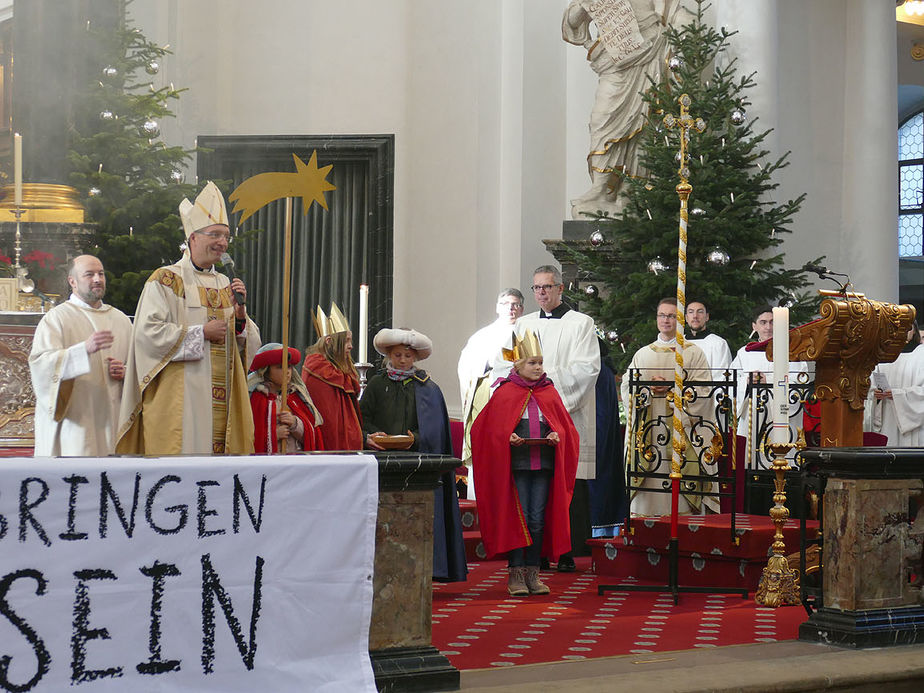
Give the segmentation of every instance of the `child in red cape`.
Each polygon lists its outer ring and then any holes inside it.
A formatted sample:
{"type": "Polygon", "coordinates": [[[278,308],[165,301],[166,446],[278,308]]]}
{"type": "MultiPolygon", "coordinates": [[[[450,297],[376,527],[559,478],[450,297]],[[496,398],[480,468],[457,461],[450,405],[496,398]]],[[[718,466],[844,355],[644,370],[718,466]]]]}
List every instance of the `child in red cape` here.
{"type": "Polygon", "coordinates": [[[282,344],[268,343],[258,350],[251,364],[248,385],[255,429],[255,453],[260,454],[276,454],[279,449],[279,440],[286,438],[286,452],[307,451],[323,449],[321,434],[318,427],[323,421],[302,380],[292,368],[300,362],[301,356],[298,350],[289,347],[288,395],[287,400],[288,411],[280,412],[276,409],[281,400],[282,376],[282,344]]]}
{"type": "Polygon", "coordinates": [[[504,358],[514,361],[513,371],[497,388],[474,422],[471,435],[474,471],[478,490],[476,499],[483,542],[488,556],[508,553],[508,592],[513,596],[549,593],[549,588],[538,579],[541,555],[558,556],[571,549],[569,508],[573,492],[578,460],[579,437],[560,396],[544,372],[541,351],[537,337],[528,330],[521,340],[514,336],[514,350],[504,350],[504,358]]]}

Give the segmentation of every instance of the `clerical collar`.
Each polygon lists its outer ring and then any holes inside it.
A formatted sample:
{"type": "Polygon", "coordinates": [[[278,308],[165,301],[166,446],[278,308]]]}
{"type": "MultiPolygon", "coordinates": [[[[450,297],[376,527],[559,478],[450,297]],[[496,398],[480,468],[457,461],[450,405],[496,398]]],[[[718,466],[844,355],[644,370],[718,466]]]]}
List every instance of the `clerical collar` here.
{"type": "Polygon", "coordinates": [[[539,318],[559,319],[571,309],[565,302],[561,302],[555,309],[548,313],[542,309],[539,310],[539,318]]]}
{"type": "Polygon", "coordinates": [[[672,337],[670,340],[666,340],[662,339],[662,336],[659,332],[655,343],[660,345],[667,346],[676,346],[676,337],[672,337]]]}
{"type": "Polygon", "coordinates": [[[703,339],[712,334],[707,325],[700,330],[694,330],[687,324],[687,339],[694,339],[698,340],[703,339]]]}
{"type": "Polygon", "coordinates": [[[196,270],[202,272],[213,272],[215,268],[214,269],[214,264],[211,268],[206,269],[199,267],[192,259],[190,255],[190,263],[193,267],[196,270]]]}

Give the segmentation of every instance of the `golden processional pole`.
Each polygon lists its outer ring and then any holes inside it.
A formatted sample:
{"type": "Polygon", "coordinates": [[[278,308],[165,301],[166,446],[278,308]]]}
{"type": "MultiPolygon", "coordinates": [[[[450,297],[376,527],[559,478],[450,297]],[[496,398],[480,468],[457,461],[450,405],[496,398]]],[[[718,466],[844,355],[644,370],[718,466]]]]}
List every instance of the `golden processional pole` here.
{"type": "Polygon", "coordinates": [[[676,543],[678,535],[679,492],[686,447],[686,439],[682,418],[684,365],[683,358],[684,345],[686,257],[688,214],[687,206],[692,187],[688,181],[690,174],[688,163],[687,142],[690,130],[703,131],[706,125],[702,118],[694,118],[687,113],[692,100],[686,93],[677,98],[680,105],[680,117],[670,114],[664,115],[663,122],[668,129],[678,128],[680,132],[680,146],[678,174],[680,178],[676,191],[680,200],[680,214],[677,277],[677,305],[675,367],[673,395],[673,425],[671,471],[671,541],[676,543]]]}
{"type": "MultiPolygon", "coordinates": [[[[314,201],[328,209],[324,193],[337,188],[325,179],[333,166],[329,165],[319,169],[317,165],[317,154],[315,149],[307,165],[296,155],[292,154],[297,172],[272,172],[258,174],[242,182],[228,197],[234,204],[232,212],[243,212],[239,224],[243,222],[268,203],[285,197],[283,265],[282,366],[283,381],[281,389],[282,397],[280,412],[288,411],[288,365],[291,259],[292,213],[294,197],[302,197],[303,215],[307,214],[314,201]]],[[[279,454],[286,454],[286,439],[282,439],[279,448],[279,454]]]]}

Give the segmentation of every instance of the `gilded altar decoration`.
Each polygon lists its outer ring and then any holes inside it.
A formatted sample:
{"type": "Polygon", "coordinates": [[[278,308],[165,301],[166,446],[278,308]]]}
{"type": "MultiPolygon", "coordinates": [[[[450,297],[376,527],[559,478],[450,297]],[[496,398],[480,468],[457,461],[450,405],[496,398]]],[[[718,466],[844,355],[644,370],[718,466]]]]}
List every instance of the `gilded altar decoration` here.
{"type": "MultiPolygon", "coordinates": [[[[907,341],[906,335],[915,318],[915,308],[910,305],[899,305],[871,300],[861,294],[821,292],[829,297],[822,302],[819,319],[790,330],[790,360],[816,361],[816,396],[822,407],[821,425],[822,447],[862,445],[862,420],[865,400],[870,386],[870,374],[878,363],[895,361],[907,341]]],[[[773,343],[767,347],[767,359],[773,358],[773,343]]]]}

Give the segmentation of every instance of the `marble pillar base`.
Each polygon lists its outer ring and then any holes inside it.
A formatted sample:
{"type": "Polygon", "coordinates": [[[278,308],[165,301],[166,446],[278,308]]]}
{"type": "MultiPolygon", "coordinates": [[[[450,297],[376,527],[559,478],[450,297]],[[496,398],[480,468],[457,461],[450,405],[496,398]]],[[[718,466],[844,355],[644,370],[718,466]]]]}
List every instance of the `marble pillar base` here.
{"type": "Polygon", "coordinates": [[[379,494],[373,586],[374,594],[369,640],[370,657],[378,691],[437,691],[458,690],[460,683],[460,673],[431,643],[434,492],[442,474],[461,464],[457,459],[439,455],[424,455],[406,452],[376,452],[379,463],[379,494]]]}
{"type": "Polygon", "coordinates": [[[457,690],[460,685],[460,673],[435,647],[431,646],[395,648],[370,651],[370,657],[377,687],[380,693],[405,692],[446,691],[457,690]]]}
{"type": "Polygon", "coordinates": [[[920,606],[903,607],[857,611],[848,611],[823,607],[811,615],[808,620],[799,626],[799,640],[821,642],[832,645],[857,648],[891,646],[924,643],[924,607],[920,606]]]}
{"type": "Polygon", "coordinates": [[[886,609],[920,604],[921,588],[911,582],[911,575],[921,576],[922,539],[924,535],[924,517],[912,524],[909,520],[909,506],[913,498],[916,506],[922,486],[921,479],[834,479],[828,481],[824,495],[823,606],[847,612],[886,609]]]}

